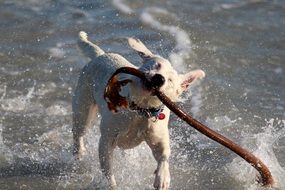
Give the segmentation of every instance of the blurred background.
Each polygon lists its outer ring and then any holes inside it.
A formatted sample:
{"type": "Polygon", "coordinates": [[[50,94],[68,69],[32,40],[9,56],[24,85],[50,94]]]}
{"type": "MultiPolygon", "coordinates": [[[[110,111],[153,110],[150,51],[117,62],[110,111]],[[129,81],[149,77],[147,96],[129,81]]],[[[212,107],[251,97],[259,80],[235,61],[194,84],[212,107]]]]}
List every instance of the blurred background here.
{"type": "MultiPolygon", "coordinates": [[[[72,155],[71,112],[71,99],[81,68],[90,61],[80,53],[76,45],[78,31],[85,30],[92,40],[106,51],[119,53],[136,65],[140,65],[141,59],[128,46],[125,38],[130,36],[141,39],[151,50],[170,60],[175,68],[182,73],[199,68],[206,72],[206,79],[191,87],[191,91],[183,95],[184,100],[179,106],[213,129],[228,137],[252,152],[266,163],[272,172],[277,184],[275,189],[285,189],[285,183],[285,56],[285,0],[205,0],[201,1],[191,0],[155,0],[136,1],[126,0],[86,0],[82,1],[66,0],[0,0],[0,186],[0,190],[31,189],[105,189],[106,182],[100,171],[97,150],[98,146],[100,115],[95,127],[89,130],[85,140],[88,147],[88,153],[81,163],[74,162],[72,155]]],[[[171,189],[194,189],[198,190],[221,189],[241,190],[246,189],[264,189],[255,183],[256,171],[238,156],[199,133],[173,115],[170,122],[172,154],[170,161],[172,178],[171,189]]],[[[148,147],[144,143],[140,146],[128,151],[116,150],[115,168],[119,189],[152,189],[156,165],[148,147]]]]}

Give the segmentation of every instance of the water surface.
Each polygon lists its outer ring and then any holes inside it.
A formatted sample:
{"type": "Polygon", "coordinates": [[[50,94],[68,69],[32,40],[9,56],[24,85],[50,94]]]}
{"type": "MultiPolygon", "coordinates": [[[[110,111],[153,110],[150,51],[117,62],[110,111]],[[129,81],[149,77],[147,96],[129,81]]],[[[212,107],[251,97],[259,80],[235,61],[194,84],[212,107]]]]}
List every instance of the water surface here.
{"type": "MultiPolygon", "coordinates": [[[[104,189],[106,182],[100,171],[97,151],[100,134],[98,129],[100,115],[94,129],[89,130],[85,138],[88,148],[88,153],[81,163],[75,163],[72,156],[71,113],[71,98],[81,69],[89,60],[78,51],[76,45],[77,35],[80,30],[90,33],[90,38],[107,51],[118,52],[138,66],[141,60],[128,46],[125,38],[131,36],[139,38],[153,51],[169,59],[179,72],[200,68],[206,72],[206,78],[191,88],[192,93],[186,93],[180,106],[213,129],[225,135],[249,150],[262,159],[269,167],[278,183],[276,189],[285,189],[285,73],[285,40],[285,3],[281,0],[268,1],[256,0],[245,1],[241,0],[197,1],[192,0],[166,1],[129,1],[117,0],[109,1],[29,0],[25,1],[9,0],[1,0],[0,5],[0,174],[0,190],[21,189],[104,189]]],[[[170,122],[172,154],[170,161],[172,180],[171,189],[214,189],[263,189],[255,183],[255,171],[246,163],[228,150],[200,134],[173,115],[170,122]]],[[[143,144],[135,149],[126,151],[116,150],[115,168],[119,189],[151,189],[154,177],[155,162],[148,147],[143,144]]]]}

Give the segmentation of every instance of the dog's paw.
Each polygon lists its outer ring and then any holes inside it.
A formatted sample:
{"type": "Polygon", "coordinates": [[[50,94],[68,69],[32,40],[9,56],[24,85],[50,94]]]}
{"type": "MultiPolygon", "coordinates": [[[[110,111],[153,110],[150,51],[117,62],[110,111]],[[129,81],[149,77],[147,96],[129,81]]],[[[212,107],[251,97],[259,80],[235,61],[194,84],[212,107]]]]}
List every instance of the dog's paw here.
{"type": "Polygon", "coordinates": [[[74,156],[75,160],[82,161],[84,157],[86,154],[85,152],[80,152],[76,154],[74,154],[74,156]]]}
{"type": "Polygon", "coordinates": [[[155,171],[155,175],[154,188],[157,190],[168,190],[170,185],[170,178],[169,165],[167,161],[162,161],[160,164],[159,168],[155,171]]]}
{"type": "Polygon", "coordinates": [[[84,155],[86,154],[86,149],[83,142],[77,143],[79,144],[75,143],[73,149],[73,154],[76,160],[82,160],[84,155]]]}

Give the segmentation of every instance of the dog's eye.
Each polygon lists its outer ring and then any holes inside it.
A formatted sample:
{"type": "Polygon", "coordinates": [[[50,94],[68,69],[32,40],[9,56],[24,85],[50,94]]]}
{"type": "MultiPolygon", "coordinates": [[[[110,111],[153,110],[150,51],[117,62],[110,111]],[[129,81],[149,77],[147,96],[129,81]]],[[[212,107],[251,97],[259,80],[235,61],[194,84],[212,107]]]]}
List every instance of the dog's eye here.
{"type": "Polygon", "coordinates": [[[157,68],[160,69],[162,65],[161,63],[157,63],[157,68]]]}
{"type": "Polygon", "coordinates": [[[167,80],[170,82],[174,81],[170,78],[167,80]]]}

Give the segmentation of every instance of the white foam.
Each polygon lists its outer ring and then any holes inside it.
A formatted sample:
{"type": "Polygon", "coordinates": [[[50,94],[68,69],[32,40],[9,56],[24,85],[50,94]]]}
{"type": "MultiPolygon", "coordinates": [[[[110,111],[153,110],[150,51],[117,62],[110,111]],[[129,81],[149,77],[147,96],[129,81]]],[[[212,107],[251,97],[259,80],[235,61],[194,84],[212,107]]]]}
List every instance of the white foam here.
{"type": "MultiPolygon", "coordinates": [[[[7,87],[6,85],[0,86],[3,87],[0,91],[2,94],[0,97],[1,108],[6,111],[19,112],[24,111],[29,112],[37,110],[38,111],[45,111],[45,109],[39,102],[35,103],[31,103],[31,99],[35,97],[41,97],[48,93],[53,93],[56,89],[56,84],[53,82],[48,82],[44,84],[41,84],[37,89],[36,87],[36,83],[35,81],[33,86],[27,89],[28,91],[26,94],[20,95],[16,97],[10,98],[7,95],[7,87]]],[[[60,115],[67,115],[69,114],[67,110],[66,109],[67,105],[65,104],[61,106],[62,102],[57,104],[59,105],[57,106],[54,105],[54,109],[53,111],[51,106],[47,110],[48,115],[55,115],[55,111],[56,112],[60,115]]]]}
{"type": "Polygon", "coordinates": [[[48,82],[41,84],[35,92],[35,95],[38,96],[43,96],[47,94],[48,93],[52,93],[56,91],[56,87],[57,87],[55,83],[53,82],[48,82]]]}
{"type": "Polygon", "coordinates": [[[160,14],[173,15],[173,13],[170,14],[167,10],[160,8],[155,7],[145,8],[144,10],[140,16],[141,19],[144,23],[149,25],[155,29],[165,32],[167,32],[175,38],[176,44],[175,49],[174,47],[175,52],[172,52],[169,56],[169,58],[172,64],[179,70],[184,70],[185,68],[184,63],[184,59],[188,58],[190,56],[191,50],[191,41],[186,31],[183,30],[177,26],[173,25],[169,25],[163,24],[156,19],[153,15],[154,14],[160,14]]]}
{"type": "Polygon", "coordinates": [[[15,71],[7,70],[7,68],[1,67],[1,71],[6,74],[10,75],[15,76],[19,75],[29,70],[30,69],[28,69],[24,71],[15,71]]]}
{"type": "MultiPolygon", "coordinates": [[[[280,188],[281,189],[285,188],[285,183],[284,178],[285,174],[285,170],[279,163],[278,159],[277,159],[273,149],[274,144],[278,142],[284,136],[285,132],[285,119],[280,122],[277,120],[271,119],[268,123],[263,132],[255,135],[251,138],[245,135],[243,140],[242,145],[245,146],[253,142],[258,148],[252,153],[262,160],[268,167],[271,172],[274,179],[276,188],[280,188]]],[[[255,180],[255,176],[257,171],[246,162],[239,157],[234,159],[231,163],[226,166],[230,174],[239,181],[243,183],[246,189],[250,189],[252,190],[259,189],[258,185],[251,183],[255,180]]]]}
{"type": "Polygon", "coordinates": [[[1,123],[0,126],[0,168],[3,167],[4,167],[12,163],[14,159],[12,152],[5,144],[4,141],[2,134],[3,129],[3,125],[1,123]]]}
{"type": "Polygon", "coordinates": [[[65,52],[63,48],[64,44],[60,43],[58,43],[57,42],[56,47],[49,48],[49,52],[50,58],[56,58],[61,59],[65,57],[65,52]]]}
{"type": "Polygon", "coordinates": [[[3,95],[1,99],[0,100],[2,109],[6,111],[13,111],[17,112],[25,110],[33,107],[30,103],[30,99],[34,96],[34,90],[35,90],[34,86],[29,89],[28,88],[28,92],[26,95],[22,95],[14,98],[9,98],[5,99],[3,95]]]}
{"type": "Polygon", "coordinates": [[[219,5],[214,7],[213,10],[215,12],[221,11],[222,10],[226,10],[237,9],[241,8],[250,4],[253,4],[261,2],[263,0],[248,0],[248,1],[232,3],[223,3],[219,5]]]}
{"type": "Polygon", "coordinates": [[[113,0],[112,2],[115,7],[119,10],[125,14],[130,14],[134,13],[134,9],[133,11],[126,3],[125,4],[123,0],[113,0]]]}
{"type": "Polygon", "coordinates": [[[282,74],[283,73],[283,69],[280,67],[278,67],[274,69],[274,72],[277,74],[282,74]]]}
{"type": "Polygon", "coordinates": [[[71,109],[70,107],[68,110],[68,103],[63,102],[59,102],[50,106],[46,109],[46,114],[50,116],[65,116],[70,114],[70,111],[67,111],[71,109]]]}
{"type": "Polygon", "coordinates": [[[64,58],[65,54],[65,52],[61,49],[57,47],[54,47],[49,49],[49,53],[50,57],[55,58],[64,58]]]}
{"type": "Polygon", "coordinates": [[[3,100],[5,98],[7,91],[7,86],[5,83],[2,87],[2,84],[0,90],[1,92],[0,93],[2,93],[0,100],[3,100]]]}

